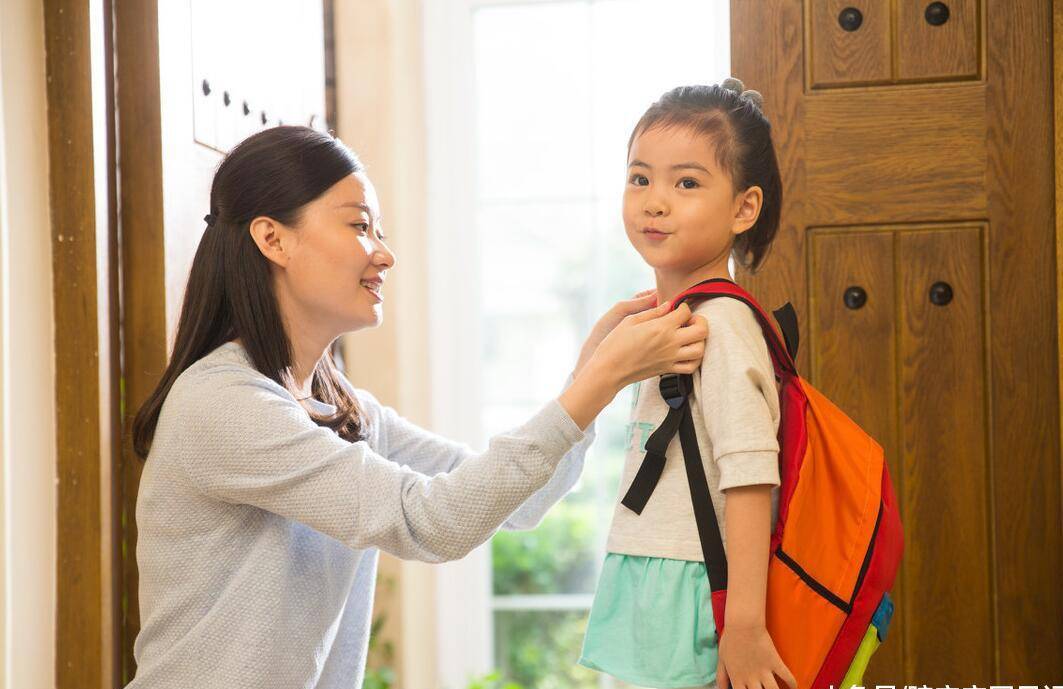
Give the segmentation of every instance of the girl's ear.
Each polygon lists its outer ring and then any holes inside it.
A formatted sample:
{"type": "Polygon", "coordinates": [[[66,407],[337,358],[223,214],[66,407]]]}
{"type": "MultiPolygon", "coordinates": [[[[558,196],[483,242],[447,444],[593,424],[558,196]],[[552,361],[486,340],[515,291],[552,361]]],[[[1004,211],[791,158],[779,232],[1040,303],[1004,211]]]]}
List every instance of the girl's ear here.
{"type": "Polygon", "coordinates": [[[735,200],[735,212],[732,233],[737,236],[748,230],[756,223],[763,204],[763,192],[759,186],[752,186],[737,196],[735,200]]]}
{"type": "Polygon", "coordinates": [[[289,245],[290,239],[288,230],[267,216],[260,216],[252,220],[249,227],[249,231],[259,250],[269,261],[281,267],[286,267],[290,260],[289,245]]]}

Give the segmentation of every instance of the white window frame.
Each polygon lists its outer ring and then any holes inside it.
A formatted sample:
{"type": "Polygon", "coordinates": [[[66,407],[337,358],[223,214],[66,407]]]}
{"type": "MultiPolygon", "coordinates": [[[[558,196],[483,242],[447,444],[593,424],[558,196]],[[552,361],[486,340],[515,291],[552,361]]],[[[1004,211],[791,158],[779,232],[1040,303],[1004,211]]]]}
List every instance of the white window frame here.
{"type": "MultiPolygon", "coordinates": [[[[474,146],[475,102],[471,97],[475,82],[472,15],[477,3],[472,0],[425,0],[423,7],[425,98],[428,184],[427,229],[429,304],[430,380],[432,418],[437,429],[446,436],[476,444],[482,434],[480,419],[480,382],[475,353],[481,336],[476,309],[465,308],[462,302],[479,301],[479,281],[473,243],[457,241],[431,229],[451,227],[454,218],[473,218],[475,197],[467,191],[475,182],[474,146]],[[461,404],[454,404],[455,393],[461,391],[461,404]]],[[[469,676],[482,674],[492,669],[491,570],[491,550],[488,542],[460,561],[443,564],[437,568],[436,653],[439,685],[448,689],[465,688],[469,676]]]]}

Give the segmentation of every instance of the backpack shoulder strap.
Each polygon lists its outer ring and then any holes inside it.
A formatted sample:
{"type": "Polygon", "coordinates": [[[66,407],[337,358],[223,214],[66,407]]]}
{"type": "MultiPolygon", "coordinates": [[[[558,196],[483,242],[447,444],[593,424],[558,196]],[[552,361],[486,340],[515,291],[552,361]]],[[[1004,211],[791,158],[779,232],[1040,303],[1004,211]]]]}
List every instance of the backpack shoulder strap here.
{"type": "Polygon", "coordinates": [[[772,325],[771,321],[764,310],[748,292],[732,281],[724,278],[714,278],[697,284],[678,295],[671,303],[671,308],[675,309],[682,303],[724,297],[732,298],[742,302],[751,308],[760,325],[777,373],[785,372],[796,376],[795,361],[798,343],[798,333],[796,313],[789,303],[774,312],[785,337],[785,342],[772,325]]]}

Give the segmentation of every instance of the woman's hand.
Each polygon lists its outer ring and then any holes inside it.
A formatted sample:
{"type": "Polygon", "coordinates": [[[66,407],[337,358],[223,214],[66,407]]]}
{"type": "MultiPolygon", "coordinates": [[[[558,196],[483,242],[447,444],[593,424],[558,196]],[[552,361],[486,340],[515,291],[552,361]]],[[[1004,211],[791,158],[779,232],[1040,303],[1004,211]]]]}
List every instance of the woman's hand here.
{"type": "Polygon", "coordinates": [[[603,339],[588,361],[588,366],[594,365],[611,372],[618,378],[618,390],[629,384],[667,373],[692,373],[700,366],[708,333],[708,327],[704,317],[692,315],[689,305],[684,303],[671,312],[667,303],[624,318],[603,339]]]}
{"type": "Polygon", "coordinates": [[[729,626],[725,626],[720,641],[717,674],[717,688],[728,689],[728,683],[735,689],[780,689],[776,679],[776,675],[793,689],[797,689],[796,680],[779,655],[765,626],[761,625],[745,626],[729,626]]]}
{"type": "Polygon", "coordinates": [[[657,296],[655,288],[636,293],[632,299],[619,301],[601,316],[592,329],[584,343],[576,366],[573,375],[579,372],[594,353],[604,338],[627,316],[637,314],[657,306],[657,296]]]}
{"type": "Polygon", "coordinates": [[[700,366],[709,329],[703,317],[693,315],[685,303],[670,313],[668,304],[624,317],[602,340],[576,375],[574,382],[561,396],[559,401],[580,428],[585,428],[625,385],[657,375],[668,373],[691,373],[700,366]]]}

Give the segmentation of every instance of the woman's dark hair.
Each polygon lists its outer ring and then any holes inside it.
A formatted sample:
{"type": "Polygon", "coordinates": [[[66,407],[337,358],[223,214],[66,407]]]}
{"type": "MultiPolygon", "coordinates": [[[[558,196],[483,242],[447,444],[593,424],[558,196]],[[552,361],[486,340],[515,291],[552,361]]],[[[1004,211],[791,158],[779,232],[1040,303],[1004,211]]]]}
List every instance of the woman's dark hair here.
{"type": "Polygon", "coordinates": [[[629,140],[629,150],[639,134],[656,127],[683,127],[713,138],[717,165],[729,173],[736,193],[758,185],[763,193],[763,203],[757,220],[751,228],[737,236],[732,250],[736,261],[751,272],[755,272],[761,265],[778,231],[782,201],[782,184],[771,136],[771,126],[760,107],[761,95],[754,91],[746,91],[738,79],[727,79],[720,85],[698,85],[677,87],[667,92],[646,111],[636,125],[629,140]]]}
{"type": "MultiPolygon", "coordinates": [[[[171,360],[154,391],[139,410],[133,422],[133,447],[138,456],[147,459],[162,406],[177,377],[197,360],[224,343],[239,337],[257,370],[291,391],[291,370],[293,356],[272,285],[270,267],[249,232],[250,222],[263,215],[288,226],[298,226],[304,207],[346,176],[364,169],[356,155],[334,136],[301,126],[279,126],[254,134],[233,148],[219,166],[213,178],[206,229],[196,251],[188,279],[171,360]]],[[[330,353],[320,359],[311,377],[314,397],[337,407],[335,415],[310,417],[317,423],[333,430],[352,443],[363,438],[363,411],[341,382],[341,375],[330,353]]]]}

